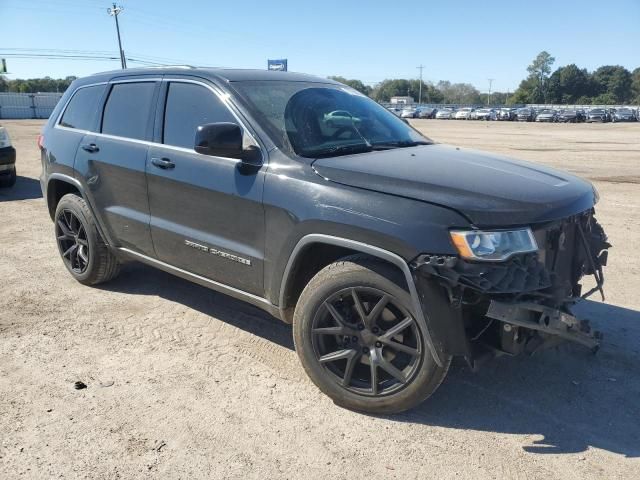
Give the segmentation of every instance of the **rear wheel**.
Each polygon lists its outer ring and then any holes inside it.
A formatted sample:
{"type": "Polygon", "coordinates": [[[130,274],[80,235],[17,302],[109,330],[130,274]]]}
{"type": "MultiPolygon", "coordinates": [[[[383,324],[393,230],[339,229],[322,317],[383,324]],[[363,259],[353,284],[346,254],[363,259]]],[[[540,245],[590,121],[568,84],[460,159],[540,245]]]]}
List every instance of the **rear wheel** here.
{"type": "Polygon", "coordinates": [[[424,334],[413,315],[411,297],[402,286],[402,279],[393,267],[374,259],[356,256],[332,264],[322,270],[311,280],[302,293],[294,313],[294,338],[297,352],[306,371],[314,383],[338,405],[351,409],[373,413],[395,413],[414,407],[433,393],[444,379],[450,363],[450,358],[446,359],[444,368],[438,366],[430,353],[424,334]]]}
{"type": "Polygon", "coordinates": [[[5,172],[0,173],[0,188],[9,188],[14,186],[16,182],[17,176],[15,165],[12,170],[5,172]]]}
{"type": "Polygon", "coordinates": [[[86,285],[94,285],[108,281],[117,276],[119,269],[119,261],[103,241],[97,228],[95,220],[84,199],[74,194],[66,194],[58,203],[55,215],[55,233],[60,254],[67,269],[76,280],[86,285]]]}

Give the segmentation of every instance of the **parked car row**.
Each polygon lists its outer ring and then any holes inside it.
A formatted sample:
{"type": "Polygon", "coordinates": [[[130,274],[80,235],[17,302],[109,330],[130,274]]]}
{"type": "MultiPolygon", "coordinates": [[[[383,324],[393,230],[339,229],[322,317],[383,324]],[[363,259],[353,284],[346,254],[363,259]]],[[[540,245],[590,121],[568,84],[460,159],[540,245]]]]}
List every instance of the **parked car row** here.
{"type": "Polygon", "coordinates": [[[568,108],[559,110],[547,108],[538,109],[530,107],[518,108],[482,108],[464,107],[456,109],[449,107],[440,108],[430,107],[388,107],[391,112],[402,118],[415,118],[469,120],[539,122],[555,123],[602,122],[634,122],[640,120],[639,111],[628,107],[618,108],[594,108],[589,110],[568,108]]]}

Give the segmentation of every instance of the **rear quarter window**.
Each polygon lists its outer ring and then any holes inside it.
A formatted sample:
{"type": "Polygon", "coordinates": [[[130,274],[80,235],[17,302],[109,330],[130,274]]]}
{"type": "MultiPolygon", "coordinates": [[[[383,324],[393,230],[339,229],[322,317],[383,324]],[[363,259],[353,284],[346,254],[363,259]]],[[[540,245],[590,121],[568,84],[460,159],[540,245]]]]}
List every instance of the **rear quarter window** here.
{"type": "Polygon", "coordinates": [[[60,121],[60,125],[64,127],[90,131],[94,129],[98,104],[105,90],[105,85],[97,85],[95,86],[83,87],[76,90],[65,110],[60,121]]]}
{"type": "Polygon", "coordinates": [[[113,85],[104,109],[102,124],[102,133],[117,136],[142,140],[146,139],[156,85],[155,81],[154,82],[124,83],[113,85]]]}

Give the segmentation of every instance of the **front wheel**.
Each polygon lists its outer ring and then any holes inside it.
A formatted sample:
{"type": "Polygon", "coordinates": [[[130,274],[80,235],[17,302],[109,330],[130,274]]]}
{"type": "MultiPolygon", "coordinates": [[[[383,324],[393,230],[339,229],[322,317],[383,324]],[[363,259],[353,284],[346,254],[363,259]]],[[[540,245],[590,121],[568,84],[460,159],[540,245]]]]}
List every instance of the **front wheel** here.
{"type": "Polygon", "coordinates": [[[425,334],[415,319],[410,294],[402,287],[403,277],[390,265],[369,257],[353,256],[327,266],[311,280],[302,293],[295,310],[293,328],[296,351],[307,373],[313,382],[338,405],[354,410],[380,414],[396,413],[412,408],[430,396],[438,387],[446,375],[451,359],[446,357],[443,368],[437,365],[427,345],[425,334]]]}

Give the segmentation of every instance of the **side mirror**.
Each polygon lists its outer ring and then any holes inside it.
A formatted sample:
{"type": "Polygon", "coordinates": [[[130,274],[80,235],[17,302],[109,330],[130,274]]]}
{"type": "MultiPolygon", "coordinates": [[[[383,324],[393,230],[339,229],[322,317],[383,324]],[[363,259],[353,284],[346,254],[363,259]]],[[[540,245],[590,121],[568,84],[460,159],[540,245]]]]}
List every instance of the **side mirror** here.
{"type": "Polygon", "coordinates": [[[241,127],[237,124],[225,122],[219,122],[202,125],[197,127],[195,138],[195,143],[194,150],[199,153],[206,155],[242,159],[243,155],[243,133],[241,127]]]}

